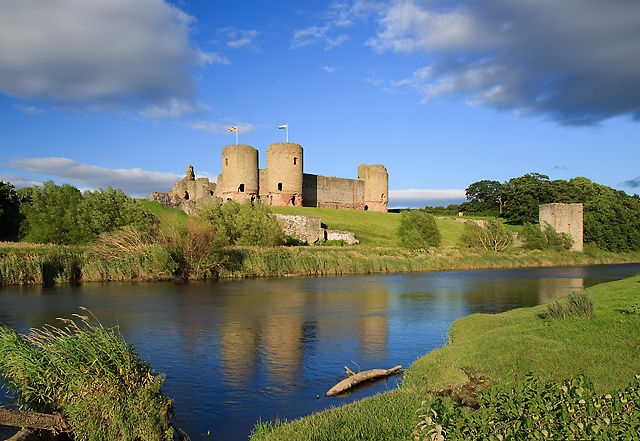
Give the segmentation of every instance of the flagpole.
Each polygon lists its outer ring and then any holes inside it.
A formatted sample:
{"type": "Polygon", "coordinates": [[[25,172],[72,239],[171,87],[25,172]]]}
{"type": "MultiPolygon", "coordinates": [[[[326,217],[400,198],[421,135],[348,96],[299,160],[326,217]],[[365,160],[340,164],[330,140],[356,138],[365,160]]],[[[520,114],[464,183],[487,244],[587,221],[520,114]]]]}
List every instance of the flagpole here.
{"type": "Polygon", "coordinates": [[[235,134],[236,136],[236,145],[238,145],[238,126],[236,126],[235,134]]]}
{"type": "Polygon", "coordinates": [[[288,140],[288,122],[286,125],[286,143],[290,142],[288,140]]]}

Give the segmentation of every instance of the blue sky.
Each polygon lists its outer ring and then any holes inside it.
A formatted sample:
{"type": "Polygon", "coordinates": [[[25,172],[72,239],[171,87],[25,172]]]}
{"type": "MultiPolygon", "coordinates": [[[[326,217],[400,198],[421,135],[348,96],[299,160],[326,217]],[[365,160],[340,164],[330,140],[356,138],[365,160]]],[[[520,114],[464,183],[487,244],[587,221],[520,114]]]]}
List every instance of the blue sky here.
{"type": "Polygon", "coordinates": [[[232,124],[240,126],[240,141],[260,149],[263,168],[265,147],[284,138],[275,126],[288,122],[291,140],[305,148],[305,172],[355,178],[358,163],[384,163],[390,174],[391,206],[447,203],[464,195],[464,187],[480,179],[504,180],[534,171],[559,179],[580,176],[636,194],[640,184],[640,2],[628,0],[539,0],[474,2],[434,0],[375,1],[367,0],[316,2],[112,0],[3,0],[0,6],[0,178],[22,186],[50,179],[88,189],[113,185],[137,196],[168,189],[190,162],[198,175],[216,176],[220,171],[220,148],[235,141],[226,129],[232,124]]]}

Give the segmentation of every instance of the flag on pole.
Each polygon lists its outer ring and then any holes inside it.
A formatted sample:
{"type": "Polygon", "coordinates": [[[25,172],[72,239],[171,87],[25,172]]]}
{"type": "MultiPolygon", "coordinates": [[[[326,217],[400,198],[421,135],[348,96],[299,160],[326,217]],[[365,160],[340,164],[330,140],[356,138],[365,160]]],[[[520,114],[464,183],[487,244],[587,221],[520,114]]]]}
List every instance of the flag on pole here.
{"type": "Polygon", "coordinates": [[[229,128],[228,131],[234,133],[232,132],[237,132],[237,128],[238,130],[237,126],[233,126],[229,128]]]}
{"type": "Polygon", "coordinates": [[[278,128],[279,129],[285,130],[289,127],[288,126],[287,124],[281,124],[283,125],[279,125],[278,128]]]}
{"type": "Polygon", "coordinates": [[[278,129],[283,130],[285,130],[286,136],[286,141],[288,144],[288,124],[282,124],[278,126],[278,129]]]}

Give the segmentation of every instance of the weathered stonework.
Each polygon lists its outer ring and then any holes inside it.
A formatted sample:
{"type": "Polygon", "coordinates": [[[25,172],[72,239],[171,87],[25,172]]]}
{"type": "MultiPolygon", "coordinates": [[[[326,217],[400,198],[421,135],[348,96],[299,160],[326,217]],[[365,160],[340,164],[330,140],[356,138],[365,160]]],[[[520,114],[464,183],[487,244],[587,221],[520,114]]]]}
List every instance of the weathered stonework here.
{"type": "Polygon", "coordinates": [[[553,204],[542,204],[539,208],[539,220],[541,228],[545,228],[547,224],[556,230],[556,232],[569,234],[573,240],[572,251],[583,252],[583,204],[579,203],[573,204],[551,203],[553,204]]]}
{"type": "Polygon", "coordinates": [[[324,231],[321,225],[321,221],[319,217],[300,215],[291,215],[275,214],[276,218],[282,226],[285,234],[286,235],[309,244],[313,244],[324,239],[324,231]]]}
{"type": "Polygon", "coordinates": [[[216,199],[216,184],[209,182],[208,178],[195,178],[193,167],[189,165],[186,171],[185,177],[177,182],[169,192],[153,192],[149,198],[171,208],[178,208],[190,213],[194,209],[197,202],[216,199]]]}
{"type": "Polygon", "coordinates": [[[328,240],[339,241],[343,241],[349,245],[354,245],[359,243],[359,241],[352,232],[348,231],[332,230],[325,230],[325,240],[330,241],[328,240]]]}
{"type": "Polygon", "coordinates": [[[195,178],[193,167],[189,166],[186,176],[175,184],[171,191],[166,193],[154,192],[150,197],[168,206],[184,208],[194,206],[184,201],[198,201],[214,198],[224,201],[231,200],[239,202],[260,200],[264,204],[271,206],[297,206],[351,209],[387,212],[388,206],[388,174],[386,168],[380,164],[369,165],[361,163],[358,167],[358,179],[352,179],[323,176],[303,173],[303,147],[293,143],[276,143],[267,147],[266,157],[267,167],[259,170],[259,151],[248,145],[229,145],[222,148],[222,168],[216,184],[210,182],[205,178],[195,178]]]}

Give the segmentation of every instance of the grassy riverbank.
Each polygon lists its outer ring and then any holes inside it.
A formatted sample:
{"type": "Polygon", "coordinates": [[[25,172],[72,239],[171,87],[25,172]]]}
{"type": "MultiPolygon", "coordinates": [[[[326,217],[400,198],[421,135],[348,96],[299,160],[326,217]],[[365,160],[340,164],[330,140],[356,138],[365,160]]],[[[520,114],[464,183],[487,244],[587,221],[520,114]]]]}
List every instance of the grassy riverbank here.
{"type": "MultiPolygon", "coordinates": [[[[550,251],[530,251],[518,249],[499,253],[467,249],[442,248],[423,251],[411,251],[397,248],[347,247],[228,247],[220,251],[219,262],[211,273],[211,277],[228,278],[335,275],[476,269],[584,265],[592,264],[640,262],[640,253],[611,253],[607,252],[581,253],[550,251]]],[[[0,285],[35,284],[48,284],[97,281],[152,281],[197,278],[185,273],[180,261],[173,260],[169,252],[158,246],[149,247],[134,255],[125,255],[116,259],[100,259],[90,252],[90,248],[31,244],[0,244],[0,285]]]]}
{"type": "Polygon", "coordinates": [[[258,423],[251,441],[304,440],[411,440],[411,432],[417,420],[417,411],[427,392],[467,382],[469,373],[481,374],[490,381],[509,386],[531,372],[539,377],[559,380],[579,374],[584,374],[591,378],[597,391],[604,393],[625,386],[640,370],[640,276],[628,279],[595,286],[585,291],[595,304],[595,315],[590,319],[571,318],[555,320],[546,316],[546,305],[518,309],[495,315],[473,314],[454,322],[449,334],[449,343],[419,359],[406,372],[403,383],[398,389],[345,406],[318,413],[289,423],[258,423]]]}

